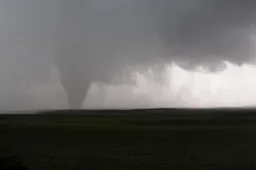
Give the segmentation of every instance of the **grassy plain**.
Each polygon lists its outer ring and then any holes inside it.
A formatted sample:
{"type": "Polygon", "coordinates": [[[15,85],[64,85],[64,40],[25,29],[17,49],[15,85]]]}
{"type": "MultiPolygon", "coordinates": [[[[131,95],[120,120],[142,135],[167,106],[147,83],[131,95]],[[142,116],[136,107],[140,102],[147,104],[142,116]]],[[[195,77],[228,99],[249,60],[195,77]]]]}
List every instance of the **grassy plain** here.
{"type": "Polygon", "coordinates": [[[158,109],[151,110],[138,110],[122,111],[106,110],[102,111],[78,110],[66,110],[60,111],[38,112],[35,114],[0,114],[0,156],[13,155],[21,155],[25,165],[32,170],[45,170],[51,168],[51,170],[148,170],[159,169],[163,170],[214,169],[256,169],[256,115],[253,110],[232,110],[228,109],[200,110],[158,109]]]}

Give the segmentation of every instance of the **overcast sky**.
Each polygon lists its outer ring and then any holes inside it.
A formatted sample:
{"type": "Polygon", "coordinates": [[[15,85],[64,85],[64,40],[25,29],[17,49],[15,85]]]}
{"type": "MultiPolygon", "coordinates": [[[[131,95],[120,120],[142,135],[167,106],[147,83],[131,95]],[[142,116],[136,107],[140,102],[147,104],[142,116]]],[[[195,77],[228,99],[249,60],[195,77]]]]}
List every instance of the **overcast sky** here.
{"type": "Polygon", "coordinates": [[[0,97],[3,105],[13,100],[20,100],[18,96],[22,96],[26,88],[39,84],[43,84],[50,80],[50,68],[57,66],[60,70],[60,73],[74,84],[79,83],[69,78],[76,76],[80,79],[88,81],[100,80],[109,81],[111,76],[126,66],[161,63],[171,60],[185,60],[199,62],[208,62],[228,60],[237,63],[249,62],[254,56],[254,47],[251,41],[255,32],[256,0],[250,0],[124,0],[0,0],[0,38],[0,97]]]}

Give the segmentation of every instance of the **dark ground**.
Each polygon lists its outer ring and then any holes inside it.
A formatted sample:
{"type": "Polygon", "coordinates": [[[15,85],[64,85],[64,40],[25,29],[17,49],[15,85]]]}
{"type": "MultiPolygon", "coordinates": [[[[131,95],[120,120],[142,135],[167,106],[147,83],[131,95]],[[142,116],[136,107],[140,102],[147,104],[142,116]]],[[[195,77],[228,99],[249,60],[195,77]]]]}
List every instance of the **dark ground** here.
{"type": "Polygon", "coordinates": [[[251,109],[243,110],[230,109],[214,110],[194,110],[156,109],[151,110],[111,111],[112,110],[98,111],[90,111],[74,110],[46,112],[42,112],[32,115],[26,114],[6,115],[0,115],[0,156],[5,156],[12,155],[21,156],[24,164],[32,170],[45,170],[49,168],[52,170],[74,170],[78,169],[85,170],[149,170],[154,169],[179,170],[193,169],[197,170],[204,169],[256,169],[256,110],[251,109]]]}

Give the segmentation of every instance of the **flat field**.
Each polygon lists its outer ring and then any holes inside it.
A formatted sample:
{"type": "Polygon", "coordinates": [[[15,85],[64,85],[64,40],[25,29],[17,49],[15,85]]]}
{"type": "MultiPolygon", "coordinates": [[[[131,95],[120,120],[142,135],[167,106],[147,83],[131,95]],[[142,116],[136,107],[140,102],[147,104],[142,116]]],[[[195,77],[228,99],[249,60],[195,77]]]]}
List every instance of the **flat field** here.
{"type": "Polygon", "coordinates": [[[158,169],[169,170],[173,169],[177,170],[200,169],[256,169],[256,111],[252,109],[234,109],[190,110],[168,109],[154,109],[150,110],[118,110],[120,111],[108,110],[97,111],[89,110],[71,110],[40,112],[33,114],[0,114],[0,156],[15,155],[21,156],[26,166],[33,170],[78,170],[149,170],[158,169]]]}

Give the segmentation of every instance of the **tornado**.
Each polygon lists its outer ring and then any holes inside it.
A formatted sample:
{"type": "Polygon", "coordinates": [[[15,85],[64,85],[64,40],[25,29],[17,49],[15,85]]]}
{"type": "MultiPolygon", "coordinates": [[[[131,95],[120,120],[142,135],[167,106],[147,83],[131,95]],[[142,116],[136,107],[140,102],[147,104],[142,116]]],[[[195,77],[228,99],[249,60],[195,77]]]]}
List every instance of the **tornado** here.
{"type": "Polygon", "coordinates": [[[83,16],[85,8],[85,0],[75,0],[74,2],[69,0],[61,0],[59,4],[59,12],[60,16],[57,24],[57,39],[56,56],[55,63],[58,68],[60,77],[60,81],[62,85],[65,90],[68,100],[69,108],[73,109],[77,109],[81,108],[91,82],[91,70],[87,67],[89,63],[88,56],[88,51],[86,51],[86,46],[85,42],[86,38],[84,20],[83,16]]]}

